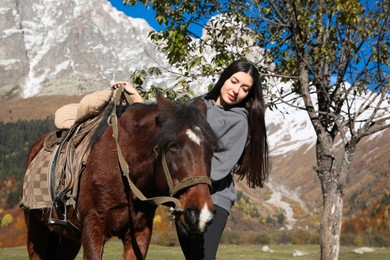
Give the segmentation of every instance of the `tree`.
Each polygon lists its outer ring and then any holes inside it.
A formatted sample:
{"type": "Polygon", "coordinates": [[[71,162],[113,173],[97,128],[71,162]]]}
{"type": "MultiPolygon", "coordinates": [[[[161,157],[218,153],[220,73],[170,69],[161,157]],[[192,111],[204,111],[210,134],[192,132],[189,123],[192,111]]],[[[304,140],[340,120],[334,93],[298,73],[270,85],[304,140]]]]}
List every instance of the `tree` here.
{"type": "Polygon", "coordinates": [[[279,213],[281,214],[278,214],[277,218],[278,224],[282,225],[284,223],[285,217],[283,213],[279,213]]]}
{"type": "Polygon", "coordinates": [[[212,77],[225,65],[235,59],[247,59],[257,64],[266,82],[266,86],[270,97],[269,101],[270,109],[276,108],[279,102],[287,103],[293,107],[306,110],[317,135],[316,149],[317,163],[315,170],[320,181],[323,197],[323,213],[321,223],[321,259],[338,259],[343,203],[343,194],[347,179],[349,168],[354,157],[357,145],[362,138],[390,128],[389,95],[389,8],[390,4],[389,0],[336,0],[332,1],[318,0],[307,1],[297,0],[268,0],[232,1],[196,0],[189,1],[167,0],[124,0],[127,4],[143,3],[156,10],[156,20],[167,27],[165,31],[151,33],[151,38],[159,43],[160,48],[167,53],[168,60],[182,75],[182,80],[190,83],[199,76],[212,77]],[[190,31],[190,26],[217,14],[205,27],[208,36],[193,39],[194,34],[190,31]],[[340,157],[335,155],[336,137],[342,140],[342,152],[340,157]],[[271,83],[290,82],[291,88],[276,88],[271,83]]]}

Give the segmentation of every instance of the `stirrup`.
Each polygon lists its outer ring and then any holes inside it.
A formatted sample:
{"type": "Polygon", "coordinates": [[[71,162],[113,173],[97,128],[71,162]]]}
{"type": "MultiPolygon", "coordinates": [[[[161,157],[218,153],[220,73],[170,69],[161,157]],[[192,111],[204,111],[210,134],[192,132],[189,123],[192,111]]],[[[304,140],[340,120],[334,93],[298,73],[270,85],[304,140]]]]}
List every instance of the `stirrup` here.
{"type": "Polygon", "coordinates": [[[62,192],[58,192],[55,197],[51,205],[48,222],[48,224],[56,224],[68,226],[67,213],[67,208],[62,198],[64,196],[62,192]],[[58,217],[57,219],[53,218],[53,208],[56,212],[58,217]]]}

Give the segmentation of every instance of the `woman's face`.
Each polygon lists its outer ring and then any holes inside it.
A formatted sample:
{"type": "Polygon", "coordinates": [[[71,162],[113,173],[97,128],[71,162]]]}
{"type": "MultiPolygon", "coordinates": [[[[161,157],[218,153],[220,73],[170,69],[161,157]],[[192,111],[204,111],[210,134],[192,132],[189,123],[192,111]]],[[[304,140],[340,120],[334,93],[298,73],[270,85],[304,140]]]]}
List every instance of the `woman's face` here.
{"type": "Polygon", "coordinates": [[[253,83],[253,79],[248,73],[242,72],[238,72],[234,74],[229,78],[225,81],[220,91],[220,95],[216,101],[216,104],[224,106],[233,106],[238,104],[242,102],[248,95],[253,83]]]}

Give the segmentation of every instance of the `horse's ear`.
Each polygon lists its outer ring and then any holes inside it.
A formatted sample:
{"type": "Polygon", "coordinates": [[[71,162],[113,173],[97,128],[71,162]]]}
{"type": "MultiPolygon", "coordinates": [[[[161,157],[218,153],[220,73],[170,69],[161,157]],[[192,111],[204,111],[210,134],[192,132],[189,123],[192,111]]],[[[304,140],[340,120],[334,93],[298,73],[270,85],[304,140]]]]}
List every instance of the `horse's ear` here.
{"type": "Polygon", "coordinates": [[[200,98],[196,98],[191,101],[190,101],[189,105],[190,105],[197,108],[199,110],[206,116],[207,111],[207,107],[204,101],[200,98]]]}
{"type": "Polygon", "coordinates": [[[171,117],[174,111],[175,106],[169,99],[164,97],[161,92],[157,90],[156,93],[157,107],[158,105],[159,114],[158,118],[155,120],[157,120],[157,124],[160,125],[167,120],[167,118],[171,117]]]}

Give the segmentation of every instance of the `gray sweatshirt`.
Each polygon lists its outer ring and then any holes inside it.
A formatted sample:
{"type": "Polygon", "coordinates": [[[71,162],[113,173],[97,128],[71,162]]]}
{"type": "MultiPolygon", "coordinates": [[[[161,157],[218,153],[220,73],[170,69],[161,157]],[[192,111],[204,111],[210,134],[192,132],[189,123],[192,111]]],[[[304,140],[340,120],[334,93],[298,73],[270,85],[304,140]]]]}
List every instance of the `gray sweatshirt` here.
{"type": "Polygon", "coordinates": [[[204,100],[207,106],[207,120],[217,137],[217,148],[213,155],[211,166],[211,177],[213,184],[212,197],[213,203],[225,209],[230,213],[230,209],[234,203],[236,196],[233,179],[231,172],[233,168],[240,158],[243,152],[247,138],[248,130],[248,113],[246,109],[241,107],[234,107],[227,109],[217,105],[214,100],[204,100]]]}

